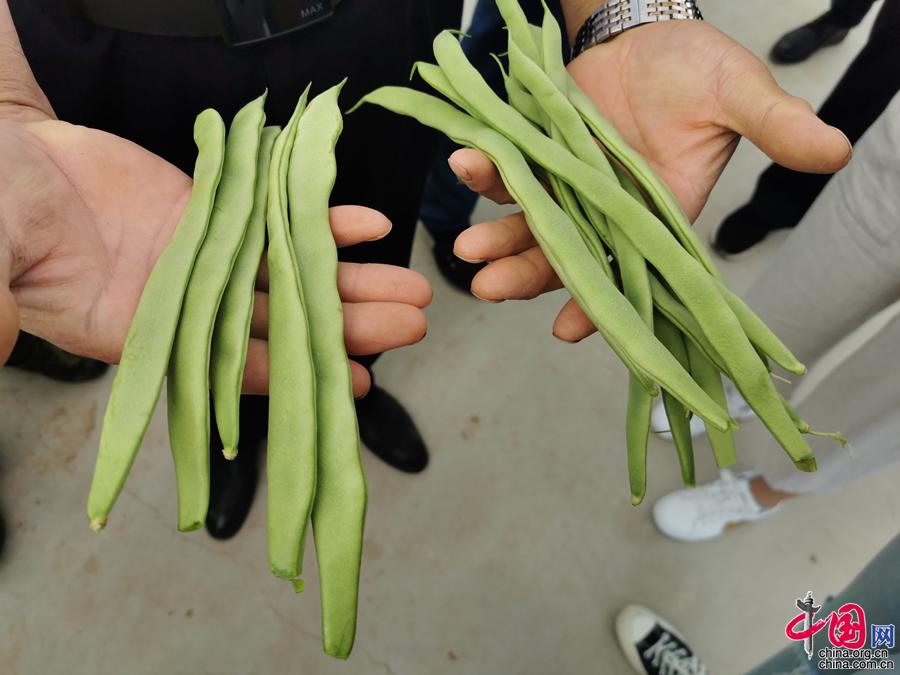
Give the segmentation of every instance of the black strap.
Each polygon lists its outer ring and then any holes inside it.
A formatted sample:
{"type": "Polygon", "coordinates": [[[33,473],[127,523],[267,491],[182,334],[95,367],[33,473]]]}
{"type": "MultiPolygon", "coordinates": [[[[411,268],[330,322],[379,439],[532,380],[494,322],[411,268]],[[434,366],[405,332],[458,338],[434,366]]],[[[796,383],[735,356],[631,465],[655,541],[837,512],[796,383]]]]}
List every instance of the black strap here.
{"type": "Polygon", "coordinates": [[[243,45],[262,41],[309,26],[330,17],[339,0],[67,0],[76,11],[93,23],[113,29],[151,35],[174,37],[222,37],[231,45],[243,45]]]}

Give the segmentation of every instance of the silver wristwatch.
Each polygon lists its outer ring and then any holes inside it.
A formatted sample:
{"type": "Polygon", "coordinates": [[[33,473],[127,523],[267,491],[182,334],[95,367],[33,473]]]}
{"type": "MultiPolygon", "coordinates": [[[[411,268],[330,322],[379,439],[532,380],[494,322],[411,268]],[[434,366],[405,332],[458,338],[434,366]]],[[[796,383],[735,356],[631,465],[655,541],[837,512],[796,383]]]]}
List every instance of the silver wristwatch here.
{"type": "Polygon", "coordinates": [[[577,35],[572,53],[573,58],[592,46],[599,44],[625,30],[639,25],[661,21],[693,19],[702,21],[702,16],[695,0],[611,0],[591,13],[577,35]]]}

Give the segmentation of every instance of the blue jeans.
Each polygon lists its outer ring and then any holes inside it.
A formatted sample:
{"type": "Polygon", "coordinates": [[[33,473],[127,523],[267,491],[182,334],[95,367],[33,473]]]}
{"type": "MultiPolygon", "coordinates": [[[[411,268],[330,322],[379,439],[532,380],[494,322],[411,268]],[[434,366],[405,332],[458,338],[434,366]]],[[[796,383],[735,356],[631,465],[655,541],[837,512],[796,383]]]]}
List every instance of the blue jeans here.
{"type": "MultiPolygon", "coordinates": [[[[444,139],[438,151],[427,180],[419,216],[432,236],[454,237],[468,226],[478,196],[460,183],[447,164],[447,158],[459,147],[448,139],[444,139]]],[[[469,37],[463,41],[463,49],[469,59],[492,89],[504,98],[503,82],[499,68],[491,55],[505,53],[507,49],[507,36],[502,19],[494,0],[479,0],[474,13],[471,25],[467,31],[469,37]]],[[[543,10],[540,0],[522,0],[521,4],[530,22],[540,24],[543,16],[543,10]]],[[[549,5],[562,26],[561,10],[558,0],[550,0],[549,5]]]]}
{"type": "MultiPolygon", "coordinates": [[[[845,603],[855,603],[861,606],[865,613],[867,624],[900,624],[900,535],[892,539],[843,591],[823,604],[816,616],[817,620],[825,617],[845,603]]],[[[810,661],[802,648],[802,643],[797,642],[785,648],[753,670],[747,675],[812,675],[839,671],[819,669],[817,654],[810,661]]],[[[828,645],[827,627],[815,636],[814,647],[816,651],[828,645]]],[[[890,654],[896,659],[900,643],[896,643],[890,654]]],[[[860,672],[841,669],[842,673],[860,672]]],[[[871,645],[867,635],[866,646],[871,645]]],[[[798,594],[807,590],[801,589],[798,594]]]]}

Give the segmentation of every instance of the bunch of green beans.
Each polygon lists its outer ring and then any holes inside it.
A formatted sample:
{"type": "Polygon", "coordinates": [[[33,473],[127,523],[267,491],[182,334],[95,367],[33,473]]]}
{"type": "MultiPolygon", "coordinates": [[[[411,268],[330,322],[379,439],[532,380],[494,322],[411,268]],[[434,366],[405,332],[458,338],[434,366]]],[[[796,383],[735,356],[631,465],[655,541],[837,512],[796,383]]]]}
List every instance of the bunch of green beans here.
{"type": "Polygon", "coordinates": [[[171,240],[152,271],[131,324],[107,408],[88,503],[88,516],[92,529],[102,529],[128,475],[166,378],[169,437],[174,461],[178,498],[178,530],[189,531],[201,527],[207,516],[210,488],[211,401],[226,459],[235,458],[239,443],[239,408],[259,267],[265,254],[268,267],[269,436],[267,453],[269,566],[274,575],[291,581],[297,592],[303,589],[301,574],[307,523],[312,522],[320,578],[323,646],[328,655],[348,658],[355,638],[359,576],[367,496],[349,366],[344,343],[342,303],[337,289],[337,253],[329,218],[329,200],[336,177],[335,147],[344,123],[337,103],[343,82],[309,101],[308,87],[284,129],[265,127],[265,93],[236,113],[227,135],[220,114],[206,109],[194,124],[198,154],[191,197],[171,240]]]}
{"type": "Polygon", "coordinates": [[[800,470],[815,471],[814,455],[802,434],[812,432],[774,388],[769,359],[791,373],[802,375],[806,368],[746,305],[726,287],[711,258],[669,188],[628,144],[568,75],[562,56],[562,36],[557,23],[546,7],[542,26],[530,25],[516,0],[496,0],[508,32],[509,71],[503,73],[508,103],[495,94],[465,56],[456,33],[445,31],[433,41],[436,64],[418,63],[413,71],[451,103],[408,88],[380,88],[359,102],[376,104],[441,131],[459,144],[479,150],[495,163],[510,194],[522,207],[532,233],[558,276],[630,373],[626,427],[627,462],[632,504],[641,503],[646,491],[646,468],[651,406],[660,388],[680,463],[684,484],[694,485],[694,458],[689,425],[689,415],[696,414],[706,423],[715,460],[721,468],[737,461],[733,433],[738,428],[727,412],[722,376],[729,378],[800,470]]]}

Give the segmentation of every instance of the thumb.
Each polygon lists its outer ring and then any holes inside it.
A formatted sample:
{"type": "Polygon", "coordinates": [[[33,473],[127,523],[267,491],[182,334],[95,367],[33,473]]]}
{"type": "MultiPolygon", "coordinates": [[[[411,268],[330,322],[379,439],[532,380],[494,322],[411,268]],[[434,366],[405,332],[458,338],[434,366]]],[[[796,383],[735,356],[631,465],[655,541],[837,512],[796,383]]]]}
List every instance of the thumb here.
{"type": "Polygon", "coordinates": [[[775,162],[793,170],[811,173],[833,173],[847,164],[852,154],[852,145],[844,133],[838,129],[823,122],[815,113],[809,103],[784,91],[767,71],[754,79],[742,77],[740,85],[734,87],[723,103],[727,126],[747,138],[775,162]]]}

